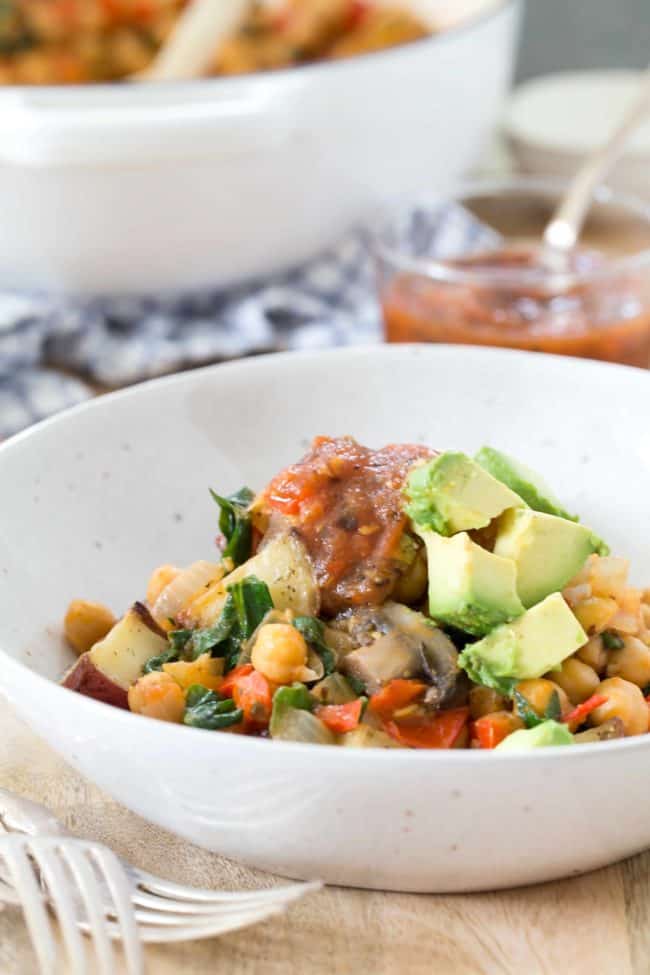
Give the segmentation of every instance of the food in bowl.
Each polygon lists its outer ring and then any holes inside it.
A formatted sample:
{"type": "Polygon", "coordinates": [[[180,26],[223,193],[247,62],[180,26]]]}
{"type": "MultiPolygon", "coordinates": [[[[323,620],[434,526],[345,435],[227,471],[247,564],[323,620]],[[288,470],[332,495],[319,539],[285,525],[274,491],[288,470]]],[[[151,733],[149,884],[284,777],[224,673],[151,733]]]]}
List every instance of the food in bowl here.
{"type": "Polygon", "coordinates": [[[606,543],[562,506],[538,475],[499,451],[485,447],[473,458],[457,451],[438,452],[422,445],[394,444],[373,451],[349,437],[317,437],[302,460],[278,473],[258,496],[246,487],[228,497],[212,494],[220,510],[220,559],[179,569],[166,564],[153,572],[144,601],[135,603],[118,622],[103,606],[77,600],[68,608],[64,632],[80,657],[62,680],[67,688],[135,713],[194,727],[283,740],[354,747],[515,750],[593,742],[648,732],[650,676],[650,595],[627,584],[627,561],[610,556],[606,543]]]}
{"type": "MultiPolygon", "coordinates": [[[[0,84],[59,84],[117,80],[146,69],[186,5],[186,0],[7,0],[0,9],[0,84]]],[[[388,6],[368,0],[287,0],[281,4],[254,3],[241,25],[216,52],[211,74],[232,75],[291,66],[315,60],[345,57],[403,44],[431,34],[431,29],[402,5],[388,6]]]]}

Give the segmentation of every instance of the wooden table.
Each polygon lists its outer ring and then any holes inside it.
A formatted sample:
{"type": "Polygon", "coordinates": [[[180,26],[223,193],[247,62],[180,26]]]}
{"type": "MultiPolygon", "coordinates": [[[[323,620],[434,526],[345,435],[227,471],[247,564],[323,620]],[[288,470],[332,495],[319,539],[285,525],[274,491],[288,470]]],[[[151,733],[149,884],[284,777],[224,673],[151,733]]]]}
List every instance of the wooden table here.
{"type": "MultiPolygon", "coordinates": [[[[148,972],[156,975],[350,975],[547,975],[645,975],[650,969],[650,853],[577,879],[507,892],[466,895],[400,895],[331,888],[309,897],[283,917],[236,934],[197,943],[147,949],[148,972]]],[[[0,698],[0,784],[48,805],[76,835],[100,839],[142,867],[175,880],[211,886],[244,886],[255,882],[255,873],[188,845],[138,818],[75,773],[14,716],[7,703],[0,698]]],[[[37,975],[36,966],[20,911],[9,907],[0,913],[0,975],[37,975]]]]}

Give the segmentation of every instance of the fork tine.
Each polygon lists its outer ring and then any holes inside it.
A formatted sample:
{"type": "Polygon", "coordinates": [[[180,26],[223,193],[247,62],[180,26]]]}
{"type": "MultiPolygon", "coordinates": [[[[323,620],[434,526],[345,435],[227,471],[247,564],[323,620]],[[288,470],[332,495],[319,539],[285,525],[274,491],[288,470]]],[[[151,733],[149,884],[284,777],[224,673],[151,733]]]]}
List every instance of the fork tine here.
{"type": "Polygon", "coordinates": [[[19,896],[35,952],[38,959],[41,975],[54,975],[56,966],[57,948],[53,938],[51,927],[43,901],[42,893],[35,878],[32,865],[27,856],[22,839],[18,837],[2,839],[0,846],[0,854],[4,859],[9,869],[15,889],[19,896]]]}
{"type": "Polygon", "coordinates": [[[210,919],[206,918],[200,923],[162,926],[156,925],[142,924],[140,928],[142,942],[147,943],[168,943],[189,940],[195,940],[213,937],[245,928],[269,919],[282,913],[282,909],[277,907],[270,907],[253,911],[240,912],[240,914],[210,919]]]}
{"type": "Polygon", "coordinates": [[[77,924],[76,910],[70,891],[70,884],[60,858],[60,853],[52,839],[41,837],[31,837],[25,845],[35,862],[45,882],[50,901],[60,926],[63,939],[69,955],[73,973],[77,975],[85,975],[87,969],[85,948],[77,924]]]}
{"type": "Polygon", "coordinates": [[[126,874],[115,854],[107,848],[89,845],[88,852],[100,869],[107,884],[113,899],[116,916],[121,930],[124,953],[129,975],[144,975],[144,961],[141,943],[131,900],[131,891],[126,874]]]}
{"type": "Polygon", "coordinates": [[[132,901],[137,907],[165,913],[177,914],[189,917],[214,916],[222,916],[244,910],[252,910],[275,906],[284,907],[298,899],[298,895],[294,895],[290,898],[280,896],[275,899],[251,897],[245,901],[199,902],[193,902],[188,900],[172,899],[135,890],[132,894],[132,901]]]}
{"type": "Polygon", "coordinates": [[[67,864],[80,892],[86,912],[88,927],[96,951],[100,975],[114,975],[114,957],[112,945],[108,933],[106,916],[102,900],[102,896],[95,872],[86,857],[86,850],[75,843],[67,842],[60,845],[59,849],[67,864]]]}
{"type": "Polygon", "coordinates": [[[323,884],[319,881],[305,882],[249,891],[222,891],[183,886],[153,876],[141,871],[132,871],[132,875],[140,888],[155,895],[187,902],[199,902],[216,904],[225,903],[238,903],[244,904],[248,902],[283,901],[289,902],[298,899],[307,893],[321,889],[323,884]]]}

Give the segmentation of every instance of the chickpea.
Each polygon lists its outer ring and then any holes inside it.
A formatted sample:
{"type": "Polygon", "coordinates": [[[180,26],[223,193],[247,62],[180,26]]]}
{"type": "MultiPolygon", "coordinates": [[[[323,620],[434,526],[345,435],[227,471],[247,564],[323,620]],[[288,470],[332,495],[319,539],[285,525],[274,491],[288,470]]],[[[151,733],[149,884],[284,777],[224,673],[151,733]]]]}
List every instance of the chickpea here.
{"type": "Polygon", "coordinates": [[[64,633],[67,641],[75,652],[80,655],[89,650],[98,642],[104,638],[117,622],[113,612],[103,605],[78,599],[71,602],[64,618],[64,633]]]}
{"type": "Polygon", "coordinates": [[[577,652],[575,656],[594,670],[597,674],[601,675],[606,669],[608,657],[600,635],[593,637],[577,652]]]}
{"type": "Polygon", "coordinates": [[[392,597],[395,601],[411,605],[419,601],[423,596],[426,590],[428,577],[426,553],[423,547],[418,552],[413,562],[408,568],[404,574],[399,577],[393,590],[392,597]]]}
{"type": "Polygon", "coordinates": [[[622,721],[626,736],[640,735],[647,732],[649,723],[648,712],[648,706],[639,687],[632,683],[619,677],[611,677],[600,683],[595,693],[607,696],[607,701],[598,708],[591,712],[589,719],[591,725],[598,726],[611,719],[617,717],[622,721]]]}
{"type": "Polygon", "coordinates": [[[152,574],[147,587],[146,596],[146,600],[149,606],[153,606],[162,592],[179,574],[180,570],[176,567],[169,564],[159,566],[152,574]]]}
{"type": "Polygon", "coordinates": [[[642,688],[650,684],[650,648],[635,636],[625,636],[623,640],[624,645],[621,649],[610,652],[607,673],[607,677],[620,677],[637,685],[642,688]]]}
{"type": "Polygon", "coordinates": [[[260,627],[252,651],[251,660],[252,666],[275,684],[288,684],[298,680],[304,679],[308,653],[307,644],[301,633],[292,625],[284,623],[268,623],[260,627]]]}
{"type": "Polygon", "coordinates": [[[155,671],[145,675],[129,688],[128,695],[129,708],[133,712],[161,720],[177,723],[182,722],[185,710],[185,696],[179,684],[168,674],[161,672],[155,671]]]}
{"type": "Polygon", "coordinates": [[[561,714],[563,716],[571,710],[570,702],[563,688],[549,679],[540,678],[521,681],[516,685],[516,689],[526,700],[535,713],[542,718],[546,715],[552,696],[556,691],[559,698],[561,714]]]}
{"type": "Polygon", "coordinates": [[[570,657],[563,662],[560,670],[552,672],[546,676],[553,681],[563,689],[572,704],[580,704],[594,694],[599,682],[599,676],[593,668],[576,657],[570,657]]]}
{"type": "Polygon", "coordinates": [[[490,688],[477,686],[472,688],[469,693],[469,702],[470,712],[472,720],[477,720],[485,715],[504,710],[506,706],[505,698],[490,688]]]}

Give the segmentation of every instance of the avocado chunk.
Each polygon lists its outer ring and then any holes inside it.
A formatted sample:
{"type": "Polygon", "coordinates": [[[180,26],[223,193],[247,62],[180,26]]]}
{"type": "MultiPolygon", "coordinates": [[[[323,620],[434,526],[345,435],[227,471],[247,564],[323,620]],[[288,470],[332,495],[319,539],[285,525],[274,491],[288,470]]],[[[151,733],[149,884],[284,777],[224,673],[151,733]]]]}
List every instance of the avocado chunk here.
{"type": "Polygon", "coordinates": [[[476,462],[494,477],[516,493],[531,509],[572,521],[579,521],[578,517],[568,512],[538,474],[509,456],[489,446],[483,446],[475,456],[476,462]]]}
{"type": "Polygon", "coordinates": [[[411,470],[404,489],[407,500],[406,512],[418,528],[431,529],[445,536],[450,536],[459,532],[486,527],[496,517],[509,508],[524,506],[521,498],[465,454],[456,452],[446,452],[411,470]]]}
{"type": "Polygon", "coordinates": [[[559,667],[564,660],[587,642],[586,634],[560,593],[554,593],[513,621],[498,626],[480,641],[466,646],[459,657],[458,663],[475,683],[494,688],[501,693],[509,694],[516,682],[524,679],[537,678],[549,671],[559,667]]]}
{"type": "Polygon", "coordinates": [[[509,509],[500,519],[493,551],[496,555],[513,560],[516,566],[518,595],[526,608],[532,607],[551,593],[561,591],[568,582],[580,571],[589,555],[599,550],[594,537],[588,528],[562,518],[532,510],[533,509],[509,509]]]}
{"type": "Polygon", "coordinates": [[[519,616],[525,611],[516,591],[516,568],[513,561],[493,554],[472,541],[465,531],[448,538],[428,530],[420,534],[426,544],[429,585],[429,612],[433,619],[477,636],[483,636],[499,624],[519,616]]]}
{"type": "Polygon", "coordinates": [[[547,720],[533,728],[518,730],[508,736],[497,746],[495,750],[508,751],[523,751],[536,748],[544,747],[570,745],[574,743],[573,736],[565,725],[552,720],[547,720]]]}

